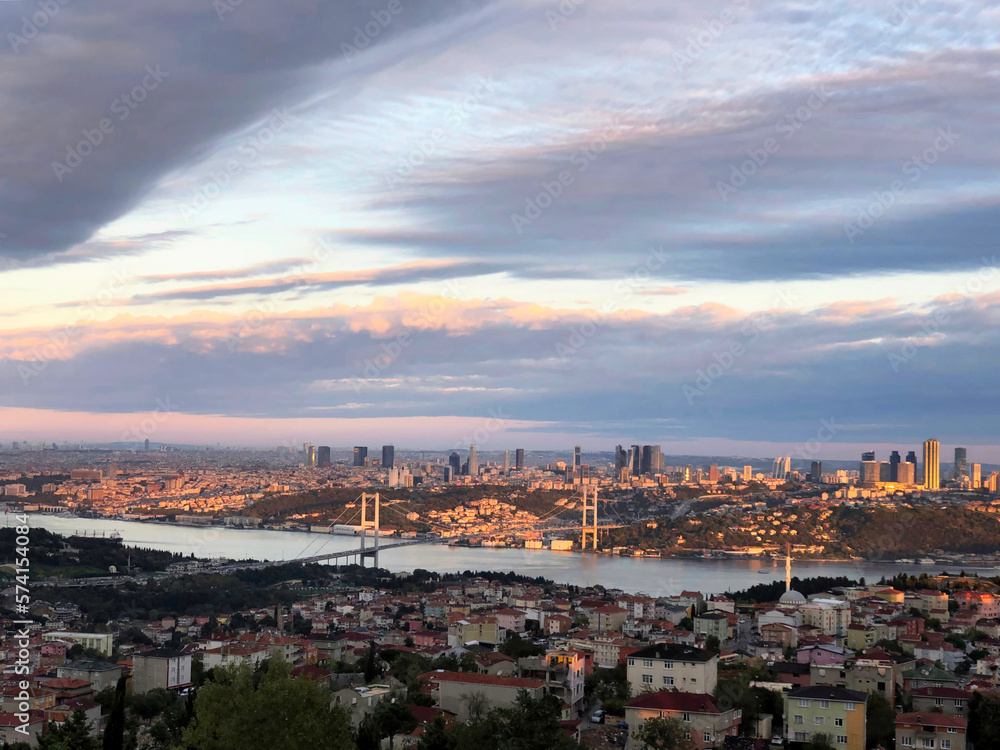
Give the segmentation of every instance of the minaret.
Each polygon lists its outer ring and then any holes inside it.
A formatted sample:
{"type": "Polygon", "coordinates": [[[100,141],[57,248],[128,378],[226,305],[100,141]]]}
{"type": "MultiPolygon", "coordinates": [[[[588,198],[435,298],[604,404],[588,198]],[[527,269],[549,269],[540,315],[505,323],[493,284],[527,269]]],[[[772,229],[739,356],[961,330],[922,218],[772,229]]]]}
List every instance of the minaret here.
{"type": "Polygon", "coordinates": [[[791,567],[790,548],[786,548],[786,563],[785,567],[786,577],[786,592],[791,591],[791,567]]]}

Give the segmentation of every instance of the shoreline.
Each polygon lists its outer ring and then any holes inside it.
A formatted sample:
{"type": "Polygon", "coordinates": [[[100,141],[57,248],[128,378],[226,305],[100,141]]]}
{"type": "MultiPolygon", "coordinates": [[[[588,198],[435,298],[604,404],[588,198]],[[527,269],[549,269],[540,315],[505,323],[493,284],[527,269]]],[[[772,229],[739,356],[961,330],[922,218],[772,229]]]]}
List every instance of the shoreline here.
{"type": "MultiPolygon", "coordinates": [[[[713,562],[724,561],[739,561],[780,562],[782,558],[768,555],[751,555],[728,553],[706,556],[702,554],[661,556],[617,554],[603,551],[534,549],[512,546],[448,545],[455,548],[473,550],[516,550],[579,555],[636,560],[701,561],[713,562]]],[[[959,566],[966,569],[988,569],[1000,567],[1000,549],[995,559],[935,559],[931,562],[926,562],[922,559],[904,558],[900,560],[890,560],[882,558],[847,558],[801,557],[794,558],[796,565],[812,563],[823,564],[854,564],[896,566],[903,565],[930,568],[939,567],[943,568],[959,566]]],[[[191,529],[221,529],[240,532],[257,531],[315,534],[321,536],[348,538],[352,535],[341,535],[328,532],[312,531],[306,528],[277,528],[261,526],[251,528],[213,524],[191,524],[155,519],[127,519],[118,517],[47,513],[39,511],[25,511],[30,516],[46,516],[55,518],[130,523],[191,529]]],[[[780,573],[780,565],[774,564],[759,568],[764,571],[769,567],[780,573]]],[[[436,540],[428,539],[426,544],[437,544],[436,540]]],[[[382,540],[396,537],[384,536],[382,540]]]]}

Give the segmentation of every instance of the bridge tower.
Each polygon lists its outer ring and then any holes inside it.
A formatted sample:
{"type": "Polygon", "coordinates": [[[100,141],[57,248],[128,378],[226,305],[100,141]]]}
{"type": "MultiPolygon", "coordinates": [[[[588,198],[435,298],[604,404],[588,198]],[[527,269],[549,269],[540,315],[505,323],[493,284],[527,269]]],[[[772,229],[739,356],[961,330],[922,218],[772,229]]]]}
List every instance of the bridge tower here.
{"type": "Polygon", "coordinates": [[[597,495],[597,487],[582,486],[583,496],[583,512],[582,525],[581,548],[585,550],[587,547],[588,535],[592,540],[592,549],[596,551],[598,544],[597,495]]]}
{"type": "Polygon", "coordinates": [[[380,520],[380,494],[377,492],[370,495],[364,492],[361,497],[361,544],[362,554],[360,559],[362,567],[364,566],[364,557],[370,553],[364,552],[367,542],[367,532],[369,528],[374,530],[374,546],[371,555],[374,561],[374,566],[377,570],[379,563],[379,542],[380,520]],[[373,518],[369,519],[368,514],[368,503],[370,499],[373,503],[373,518]]]}

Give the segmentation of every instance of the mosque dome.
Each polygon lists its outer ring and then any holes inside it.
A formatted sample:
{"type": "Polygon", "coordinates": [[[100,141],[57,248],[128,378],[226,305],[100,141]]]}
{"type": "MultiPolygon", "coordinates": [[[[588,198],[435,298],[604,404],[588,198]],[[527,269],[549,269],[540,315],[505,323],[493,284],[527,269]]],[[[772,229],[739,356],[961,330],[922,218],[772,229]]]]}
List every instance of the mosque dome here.
{"type": "Polygon", "coordinates": [[[804,595],[796,591],[790,589],[781,595],[779,602],[780,604],[795,605],[805,603],[807,600],[804,595]]]}

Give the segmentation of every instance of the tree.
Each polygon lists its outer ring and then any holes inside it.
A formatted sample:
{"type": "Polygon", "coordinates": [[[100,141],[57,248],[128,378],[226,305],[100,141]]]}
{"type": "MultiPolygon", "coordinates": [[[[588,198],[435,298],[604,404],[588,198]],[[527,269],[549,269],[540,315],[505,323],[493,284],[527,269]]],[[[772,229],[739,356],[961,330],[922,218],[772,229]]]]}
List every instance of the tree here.
{"type": "Polygon", "coordinates": [[[714,635],[710,635],[706,638],[705,645],[705,649],[710,652],[715,654],[719,654],[721,650],[721,646],[719,638],[714,635]]]}
{"type": "Polygon", "coordinates": [[[442,716],[438,715],[426,728],[417,750],[455,750],[455,743],[448,733],[446,725],[442,716]]]}
{"type": "Polygon", "coordinates": [[[520,635],[515,633],[508,638],[498,649],[502,653],[516,660],[521,658],[541,655],[545,653],[545,649],[536,645],[533,641],[523,639],[520,635]]]}
{"type": "Polygon", "coordinates": [[[277,750],[311,750],[322,747],[326,750],[348,750],[352,745],[349,716],[343,708],[331,705],[331,693],[308,679],[291,677],[290,667],[281,662],[275,662],[259,674],[259,682],[255,687],[254,670],[246,664],[216,668],[214,678],[198,691],[195,701],[195,715],[189,726],[184,729],[181,745],[192,750],[277,750]]]}
{"type": "Polygon", "coordinates": [[[104,733],[103,744],[103,750],[123,750],[124,746],[125,716],[125,701],[127,678],[121,675],[117,682],[113,700],[104,733]]]}
{"type": "Polygon", "coordinates": [[[968,738],[970,745],[977,747],[988,747],[1000,734],[1000,701],[993,697],[980,691],[975,691],[969,703],[968,738]]]}
{"type": "Polygon", "coordinates": [[[866,743],[869,748],[878,744],[889,748],[895,736],[895,710],[884,693],[879,691],[871,691],[867,703],[866,743]]]}
{"type": "Polygon", "coordinates": [[[100,742],[92,735],[93,727],[82,709],[77,707],[63,724],[50,723],[47,732],[41,737],[38,747],[44,750],[100,750],[100,742]]]}
{"type": "Polygon", "coordinates": [[[369,648],[364,667],[364,678],[366,683],[369,683],[376,679],[381,673],[377,660],[374,640],[369,643],[369,648]]]}
{"type": "Polygon", "coordinates": [[[685,738],[685,730],[682,723],[678,719],[667,717],[659,717],[646,720],[632,735],[642,747],[657,750],[694,750],[695,746],[693,742],[685,738]]]}
{"type": "Polygon", "coordinates": [[[806,747],[807,750],[836,750],[835,746],[832,743],[829,736],[825,734],[816,734],[806,747]]]}

